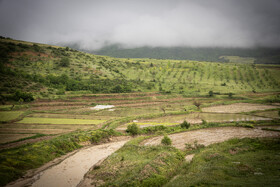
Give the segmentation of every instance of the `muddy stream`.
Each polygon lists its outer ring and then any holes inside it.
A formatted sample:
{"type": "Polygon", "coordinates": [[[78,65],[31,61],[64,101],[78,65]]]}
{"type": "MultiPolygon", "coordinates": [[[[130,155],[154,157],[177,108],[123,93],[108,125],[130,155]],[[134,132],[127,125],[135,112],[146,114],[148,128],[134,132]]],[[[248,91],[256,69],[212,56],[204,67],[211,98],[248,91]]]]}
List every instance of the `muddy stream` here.
{"type": "MultiPolygon", "coordinates": [[[[28,182],[24,182],[24,179],[17,181],[7,186],[21,186],[44,187],[52,187],[57,186],[61,187],[88,186],[83,179],[86,173],[96,164],[103,161],[103,160],[123,146],[129,139],[127,136],[125,139],[120,139],[117,141],[89,147],[79,150],[55,165],[45,169],[39,172],[30,179],[25,179],[28,182]]],[[[173,146],[179,149],[184,149],[186,143],[193,144],[195,141],[200,144],[208,145],[219,142],[222,142],[232,138],[259,137],[280,137],[280,132],[262,130],[257,128],[253,129],[238,127],[218,127],[216,128],[202,129],[168,135],[172,141],[172,146],[173,146]]],[[[145,140],[141,145],[159,145],[163,136],[158,136],[145,140]]],[[[187,155],[186,160],[190,162],[194,155],[187,155]]]]}
{"type": "Polygon", "coordinates": [[[32,180],[26,178],[26,182],[21,180],[7,186],[21,186],[44,187],[73,187],[78,185],[82,181],[85,174],[89,171],[92,166],[106,158],[124,145],[130,138],[126,138],[120,141],[107,143],[100,145],[96,145],[86,148],[81,149],[74,154],[68,157],[61,162],[45,170],[40,172],[34,176],[33,176],[32,180]]]}

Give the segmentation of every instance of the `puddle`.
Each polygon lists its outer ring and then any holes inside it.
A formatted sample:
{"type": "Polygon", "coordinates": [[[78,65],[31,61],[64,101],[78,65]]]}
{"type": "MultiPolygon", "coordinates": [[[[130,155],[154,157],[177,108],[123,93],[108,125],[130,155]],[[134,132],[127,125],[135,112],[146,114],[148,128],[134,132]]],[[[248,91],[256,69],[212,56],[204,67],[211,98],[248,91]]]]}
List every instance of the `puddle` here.
{"type": "Polygon", "coordinates": [[[105,109],[111,109],[110,112],[111,111],[115,111],[113,110],[110,108],[114,108],[116,106],[112,105],[97,105],[94,107],[90,107],[91,110],[100,110],[105,109]]]}

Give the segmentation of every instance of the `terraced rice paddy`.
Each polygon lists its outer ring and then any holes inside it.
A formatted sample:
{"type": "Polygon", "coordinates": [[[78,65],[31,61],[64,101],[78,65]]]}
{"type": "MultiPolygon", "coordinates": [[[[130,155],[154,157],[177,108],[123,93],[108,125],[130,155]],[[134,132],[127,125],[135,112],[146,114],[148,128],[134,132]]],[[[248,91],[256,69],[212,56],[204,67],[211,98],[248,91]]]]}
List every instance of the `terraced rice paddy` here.
{"type": "MultiPolygon", "coordinates": [[[[240,103],[225,105],[207,107],[202,108],[202,113],[197,111],[197,107],[193,105],[194,100],[202,104],[210,105],[213,103],[218,103],[226,100],[218,97],[186,98],[179,95],[165,95],[158,93],[153,92],[149,93],[113,94],[90,94],[82,96],[69,97],[62,100],[38,100],[30,104],[28,108],[26,107],[16,111],[0,111],[2,121],[16,120],[11,123],[1,124],[0,133],[5,134],[12,133],[14,137],[22,138],[22,135],[17,135],[20,133],[34,134],[38,133],[47,134],[59,134],[79,130],[94,129],[99,128],[106,122],[128,117],[136,117],[150,115],[158,115],[164,113],[175,112],[196,111],[194,113],[177,115],[168,115],[160,117],[153,117],[149,119],[138,119],[136,123],[141,127],[160,125],[170,126],[180,124],[185,120],[193,124],[200,123],[204,120],[208,122],[220,122],[260,120],[269,120],[277,118],[278,111],[267,111],[246,115],[237,113],[259,110],[279,108],[275,105],[252,104],[246,103],[240,103]],[[105,108],[101,110],[92,110],[92,104],[97,105],[101,106],[114,105],[114,108],[105,108]],[[17,119],[21,115],[23,119],[17,119]],[[22,116],[27,112],[27,116],[22,116]],[[212,113],[206,113],[210,111],[212,113]]],[[[129,123],[119,127],[124,130],[129,123]]]]}
{"type": "Polygon", "coordinates": [[[22,120],[17,122],[17,123],[30,124],[75,124],[79,125],[86,124],[92,124],[90,125],[99,124],[105,122],[105,120],[95,120],[77,119],[72,119],[54,118],[39,118],[31,117],[27,117],[22,120]]]}
{"type": "Polygon", "coordinates": [[[19,116],[23,114],[23,112],[21,111],[1,111],[0,114],[0,122],[5,122],[17,119],[19,117],[21,117],[19,116]]]}
{"type": "Polygon", "coordinates": [[[35,135],[33,134],[0,134],[0,144],[14,141],[20,139],[30,137],[35,135]]]}
{"type": "Polygon", "coordinates": [[[216,106],[204,108],[201,110],[204,112],[227,113],[235,113],[248,112],[261,110],[265,110],[279,108],[279,106],[266,105],[260,104],[242,103],[235,103],[237,104],[225,105],[216,106]]]}

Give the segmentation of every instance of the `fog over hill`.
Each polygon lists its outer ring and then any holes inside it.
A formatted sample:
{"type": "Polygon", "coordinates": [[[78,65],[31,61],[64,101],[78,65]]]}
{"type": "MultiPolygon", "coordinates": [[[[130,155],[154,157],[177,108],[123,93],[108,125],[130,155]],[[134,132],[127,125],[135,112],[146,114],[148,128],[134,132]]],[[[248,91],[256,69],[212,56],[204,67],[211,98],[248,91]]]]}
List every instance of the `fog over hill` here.
{"type": "Polygon", "coordinates": [[[195,1],[185,0],[144,0],[140,1],[132,0],[122,0],[118,1],[108,0],[99,1],[95,0],[85,0],[81,1],[67,0],[50,0],[46,1],[42,0],[0,0],[0,35],[22,40],[44,43],[66,45],[70,45],[74,44],[79,48],[85,50],[97,50],[101,48],[117,44],[123,48],[156,47],[237,47],[245,48],[256,47],[280,47],[280,0],[248,0],[244,1],[238,0],[213,0],[209,1],[199,0],[195,1]]]}

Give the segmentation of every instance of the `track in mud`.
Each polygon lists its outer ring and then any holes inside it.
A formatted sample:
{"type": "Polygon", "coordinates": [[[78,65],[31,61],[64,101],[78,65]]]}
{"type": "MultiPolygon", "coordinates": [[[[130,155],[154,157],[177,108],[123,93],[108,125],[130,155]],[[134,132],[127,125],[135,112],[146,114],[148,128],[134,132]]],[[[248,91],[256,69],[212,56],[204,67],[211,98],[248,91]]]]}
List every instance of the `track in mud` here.
{"type": "MultiPolygon", "coordinates": [[[[169,136],[172,141],[172,146],[173,146],[179,149],[184,149],[186,143],[191,144],[193,144],[196,140],[198,144],[202,144],[206,146],[215,143],[222,142],[228,140],[232,138],[244,138],[249,137],[247,138],[268,137],[280,137],[280,132],[268,131],[263,130],[259,129],[252,129],[240,127],[219,127],[215,128],[203,129],[173,134],[169,135],[169,136]]],[[[155,137],[144,141],[144,142],[141,143],[144,145],[159,145],[161,142],[162,136],[158,136],[160,137],[155,137]]]]}

